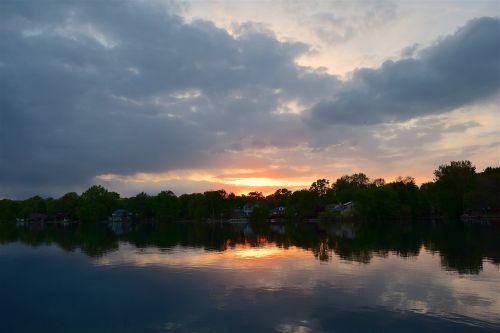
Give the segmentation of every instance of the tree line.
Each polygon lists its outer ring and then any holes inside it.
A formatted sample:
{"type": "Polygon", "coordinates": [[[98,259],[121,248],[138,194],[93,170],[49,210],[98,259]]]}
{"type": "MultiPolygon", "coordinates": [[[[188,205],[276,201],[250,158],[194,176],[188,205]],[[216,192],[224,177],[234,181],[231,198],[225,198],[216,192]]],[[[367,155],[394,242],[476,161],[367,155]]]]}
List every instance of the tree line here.
{"type": "Polygon", "coordinates": [[[448,164],[440,165],[434,172],[433,181],[417,186],[413,177],[399,177],[390,183],[381,178],[370,179],[363,173],[342,176],[332,183],[327,179],[318,179],[307,189],[292,191],[285,188],[279,189],[272,194],[265,196],[259,192],[251,192],[246,195],[238,195],[220,190],[176,196],[172,191],[166,190],[154,195],[150,195],[143,192],[131,197],[123,198],[117,193],[95,184],[81,194],[70,192],[57,199],[36,196],[21,201],[6,199],[0,200],[0,222],[13,221],[17,218],[44,218],[56,220],[66,218],[87,223],[106,220],[114,210],[121,208],[130,211],[133,219],[139,222],[166,222],[178,220],[197,220],[230,218],[247,204],[253,204],[255,207],[250,218],[257,219],[267,218],[273,208],[284,207],[284,218],[298,220],[317,217],[326,219],[335,218],[338,213],[331,209],[334,204],[350,202],[354,202],[355,208],[353,213],[356,217],[366,219],[384,219],[423,218],[431,216],[452,220],[457,218],[465,212],[485,213],[496,212],[500,209],[500,167],[488,167],[481,172],[476,172],[475,166],[469,161],[453,161],[448,164]]]}

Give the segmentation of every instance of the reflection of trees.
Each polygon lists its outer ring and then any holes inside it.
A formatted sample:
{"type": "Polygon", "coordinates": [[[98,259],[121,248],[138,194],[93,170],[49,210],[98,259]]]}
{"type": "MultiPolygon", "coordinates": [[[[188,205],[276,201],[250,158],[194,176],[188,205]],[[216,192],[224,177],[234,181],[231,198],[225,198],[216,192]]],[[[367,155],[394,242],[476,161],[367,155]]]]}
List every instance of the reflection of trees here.
{"type": "Polygon", "coordinates": [[[386,257],[390,252],[402,256],[417,256],[422,242],[418,238],[418,233],[410,228],[405,224],[371,223],[356,227],[356,236],[351,239],[336,236],[337,225],[327,226],[328,231],[335,243],[335,253],[344,259],[368,264],[373,256],[386,257]]]}
{"type": "Polygon", "coordinates": [[[79,242],[79,248],[86,254],[92,257],[97,257],[102,255],[108,252],[113,251],[118,249],[118,237],[103,225],[93,225],[84,225],[80,226],[77,230],[77,239],[79,242]]]}
{"type": "Polygon", "coordinates": [[[51,227],[30,229],[26,228],[18,228],[9,224],[0,224],[0,242],[8,242],[19,241],[32,246],[38,246],[56,244],[66,251],[72,251],[79,249],[88,256],[93,257],[97,257],[114,250],[118,249],[118,238],[109,230],[105,226],[93,224],[87,225],[84,224],[78,227],[62,228],[51,227]]]}
{"type": "Polygon", "coordinates": [[[469,227],[458,224],[443,224],[434,226],[424,223],[397,223],[380,222],[360,224],[353,223],[349,225],[331,224],[320,225],[312,224],[290,224],[274,232],[266,225],[253,230],[250,225],[244,226],[197,223],[177,223],[134,226],[131,231],[121,236],[114,235],[106,226],[97,224],[83,224],[77,227],[67,228],[43,228],[36,230],[17,228],[11,224],[0,224],[0,244],[18,241],[34,246],[49,244],[56,244],[66,251],[73,251],[79,249],[88,256],[96,257],[117,249],[120,241],[125,241],[139,248],[152,247],[167,249],[177,246],[203,248],[210,251],[224,251],[240,244],[257,247],[271,242],[282,248],[293,246],[309,251],[320,261],[329,261],[334,254],[345,260],[368,264],[373,257],[386,257],[391,254],[403,257],[413,257],[418,255],[422,246],[432,252],[439,253],[442,266],[446,269],[468,274],[478,274],[482,269],[482,263],[485,258],[500,266],[500,247],[497,240],[500,239],[500,228],[469,227]]]}
{"type": "Polygon", "coordinates": [[[331,254],[332,252],[329,247],[328,239],[324,239],[322,240],[321,240],[317,247],[315,247],[311,249],[314,256],[321,261],[329,261],[331,258],[331,254]]]}
{"type": "Polygon", "coordinates": [[[143,227],[137,228],[121,238],[138,247],[147,247],[152,246],[162,248],[170,248],[175,246],[198,247],[204,248],[210,250],[222,251],[227,249],[231,244],[244,243],[244,238],[241,234],[241,230],[236,229],[232,226],[215,224],[193,223],[172,223],[168,224],[159,224],[154,227],[143,227]]]}
{"type": "Polygon", "coordinates": [[[442,264],[446,269],[455,270],[460,273],[469,274],[478,274],[482,269],[482,262],[484,258],[498,258],[500,253],[497,242],[499,229],[487,228],[482,228],[458,225],[442,225],[434,228],[434,232],[429,234],[425,244],[428,249],[432,251],[439,251],[442,264]]]}

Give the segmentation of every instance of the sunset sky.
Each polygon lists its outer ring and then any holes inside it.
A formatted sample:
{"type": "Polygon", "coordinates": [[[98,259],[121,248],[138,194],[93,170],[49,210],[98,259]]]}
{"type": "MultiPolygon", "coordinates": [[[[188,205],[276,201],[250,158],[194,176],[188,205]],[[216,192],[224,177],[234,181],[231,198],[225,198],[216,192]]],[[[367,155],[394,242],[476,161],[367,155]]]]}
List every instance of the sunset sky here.
{"type": "Polygon", "coordinates": [[[0,1],[0,197],[25,198],[36,194],[58,196],[70,191],[80,192],[96,183],[127,196],[143,191],[153,194],[169,188],[178,195],[222,188],[239,193],[257,190],[269,193],[280,187],[299,190],[319,178],[335,179],[345,174],[364,172],[370,177],[391,180],[398,176],[414,176],[418,183],[431,180],[434,168],[452,160],[470,159],[478,170],[500,164],[500,1],[216,1],[0,1]]]}

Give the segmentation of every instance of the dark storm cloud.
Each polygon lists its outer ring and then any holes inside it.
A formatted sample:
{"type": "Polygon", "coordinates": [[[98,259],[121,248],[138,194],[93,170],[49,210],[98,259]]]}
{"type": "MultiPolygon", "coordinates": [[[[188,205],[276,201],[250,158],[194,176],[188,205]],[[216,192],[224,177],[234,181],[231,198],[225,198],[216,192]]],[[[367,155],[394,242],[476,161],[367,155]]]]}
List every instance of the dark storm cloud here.
{"type": "Polygon", "coordinates": [[[420,51],[417,57],[385,62],[379,69],[358,69],[328,101],[323,101],[314,106],[310,115],[312,123],[353,124],[372,124],[395,121],[402,121],[423,115],[446,112],[498,94],[500,85],[500,20],[496,18],[479,18],[469,22],[454,34],[440,40],[434,45],[420,51]]]}
{"type": "Polygon", "coordinates": [[[281,43],[270,33],[243,28],[237,39],[206,21],[185,22],[160,4],[137,2],[70,3],[44,2],[6,2],[0,3],[0,88],[1,127],[0,138],[0,183],[3,189],[1,195],[13,194],[11,189],[24,187],[35,192],[46,187],[85,185],[96,175],[110,173],[125,174],[202,166],[210,161],[211,154],[224,150],[227,140],[238,140],[250,126],[286,118],[270,114],[282,100],[293,98],[314,102],[337,85],[337,78],[295,66],[294,59],[308,50],[307,45],[299,43],[281,43]],[[228,138],[217,136],[217,132],[235,132],[228,138]]]}

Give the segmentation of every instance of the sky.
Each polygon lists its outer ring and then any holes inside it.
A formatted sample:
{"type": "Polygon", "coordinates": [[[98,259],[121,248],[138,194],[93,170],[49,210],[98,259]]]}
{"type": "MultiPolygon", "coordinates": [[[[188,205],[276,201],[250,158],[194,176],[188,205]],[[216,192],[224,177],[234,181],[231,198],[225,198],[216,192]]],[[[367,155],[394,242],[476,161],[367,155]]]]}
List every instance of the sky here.
{"type": "Polygon", "coordinates": [[[36,194],[58,197],[69,191],[81,192],[96,183],[129,197],[143,191],[153,194],[169,189],[179,194],[219,189],[241,193],[258,190],[268,194],[281,187],[292,189],[306,188],[319,177],[334,180],[342,175],[363,172],[371,178],[382,177],[389,181],[399,176],[414,176],[418,184],[432,180],[436,167],[453,160],[471,160],[479,172],[487,166],[500,166],[500,1],[84,1],[7,1],[0,1],[0,197],[22,199],[36,194]]]}

